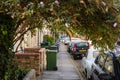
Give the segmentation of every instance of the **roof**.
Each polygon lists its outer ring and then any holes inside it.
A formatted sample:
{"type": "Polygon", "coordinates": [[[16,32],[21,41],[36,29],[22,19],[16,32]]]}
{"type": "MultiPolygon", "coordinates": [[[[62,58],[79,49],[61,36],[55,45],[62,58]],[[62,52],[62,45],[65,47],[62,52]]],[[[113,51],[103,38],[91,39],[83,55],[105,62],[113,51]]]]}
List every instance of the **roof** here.
{"type": "Polygon", "coordinates": [[[104,51],[104,53],[113,57],[120,57],[120,54],[118,53],[117,53],[110,51],[104,51]]]}

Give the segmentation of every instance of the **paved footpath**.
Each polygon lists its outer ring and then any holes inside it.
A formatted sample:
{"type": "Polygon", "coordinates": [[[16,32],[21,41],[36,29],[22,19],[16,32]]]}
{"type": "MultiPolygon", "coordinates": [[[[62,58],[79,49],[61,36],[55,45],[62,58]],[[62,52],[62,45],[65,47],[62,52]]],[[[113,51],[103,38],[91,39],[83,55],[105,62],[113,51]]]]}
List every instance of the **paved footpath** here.
{"type": "Polygon", "coordinates": [[[60,43],[59,48],[59,53],[57,55],[57,64],[58,70],[56,71],[43,71],[42,80],[80,80],[84,80],[82,78],[80,79],[80,75],[81,76],[77,70],[72,60],[66,50],[66,46],[62,43],[60,43]]]}

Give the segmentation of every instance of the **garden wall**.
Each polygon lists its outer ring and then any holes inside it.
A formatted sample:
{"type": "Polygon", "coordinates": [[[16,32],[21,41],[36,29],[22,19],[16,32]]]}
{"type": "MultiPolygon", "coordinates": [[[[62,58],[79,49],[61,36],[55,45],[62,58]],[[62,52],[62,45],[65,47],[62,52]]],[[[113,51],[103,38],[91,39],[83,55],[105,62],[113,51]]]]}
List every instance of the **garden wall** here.
{"type": "Polygon", "coordinates": [[[25,48],[24,51],[24,53],[16,53],[15,56],[15,60],[17,61],[18,65],[20,68],[35,69],[36,73],[36,75],[40,75],[45,68],[46,70],[46,52],[45,48],[25,48]]]}

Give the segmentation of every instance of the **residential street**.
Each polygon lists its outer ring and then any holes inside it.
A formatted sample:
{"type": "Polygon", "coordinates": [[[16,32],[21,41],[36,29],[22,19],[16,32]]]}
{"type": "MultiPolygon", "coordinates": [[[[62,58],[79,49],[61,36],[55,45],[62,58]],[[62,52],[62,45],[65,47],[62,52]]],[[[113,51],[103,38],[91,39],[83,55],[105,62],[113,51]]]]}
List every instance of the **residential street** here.
{"type": "Polygon", "coordinates": [[[59,53],[57,55],[57,64],[58,70],[56,71],[44,71],[42,76],[42,80],[83,80],[83,79],[80,73],[77,68],[76,64],[69,54],[66,49],[66,46],[62,43],[60,43],[59,48],[59,53]]]}
{"type": "Polygon", "coordinates": [[[0,62],[0,80],[120,80],[120,0],[0,0],[0,62]],[[58,43],[60,44],[58,49],[58,43]]]}

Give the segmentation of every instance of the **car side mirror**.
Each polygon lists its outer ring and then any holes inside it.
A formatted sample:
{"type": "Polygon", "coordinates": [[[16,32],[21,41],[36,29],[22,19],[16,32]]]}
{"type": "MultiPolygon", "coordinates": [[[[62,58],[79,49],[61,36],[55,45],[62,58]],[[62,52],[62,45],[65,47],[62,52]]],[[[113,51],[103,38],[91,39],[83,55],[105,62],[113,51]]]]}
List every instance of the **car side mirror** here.
{"type": "Polygon", "coordinates": [[[100,52],[98,51],[93,51],[93,57],[96,58],[100,52]]]}
{"type": "Polygon", "coordinates": [[[112,80],[112,76],[106,73],[103,73],[99,74],[99,76],[100,80],[112,80]]]}

